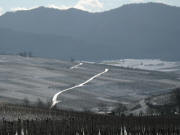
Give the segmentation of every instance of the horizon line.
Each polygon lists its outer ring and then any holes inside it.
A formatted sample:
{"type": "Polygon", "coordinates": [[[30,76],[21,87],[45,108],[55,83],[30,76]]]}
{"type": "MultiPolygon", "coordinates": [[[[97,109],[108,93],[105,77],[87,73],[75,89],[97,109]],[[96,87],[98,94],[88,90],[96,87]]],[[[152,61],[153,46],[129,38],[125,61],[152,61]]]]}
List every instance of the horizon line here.
{"type": "Polygon", "coordinates": [[[5,15],[7,13],[14,13],[24,11],[30,11],[41,8],[53,9],[61,11],[67,11],[71,9],[79,10],[80,11],[90,13],[102,13],[106,12],[120,8],[121,8],[125,6],[132,5],[147,4],[161,4],[167,6],[173,7],[180,8],[180,6],[177,6],[165,3],[159,2],[137,2],[133,3],[127,3],[115,8],[109,9],[102,11],[94,11],[96,12],[84,10],[74,7],[70,7],[65,9],[61,8],[54,7],[50,6],[40,6],[42,5],[30,8],[24,8],[16,10],[13,10],[7,11],[0,15],[1,16],[5,15]]]}

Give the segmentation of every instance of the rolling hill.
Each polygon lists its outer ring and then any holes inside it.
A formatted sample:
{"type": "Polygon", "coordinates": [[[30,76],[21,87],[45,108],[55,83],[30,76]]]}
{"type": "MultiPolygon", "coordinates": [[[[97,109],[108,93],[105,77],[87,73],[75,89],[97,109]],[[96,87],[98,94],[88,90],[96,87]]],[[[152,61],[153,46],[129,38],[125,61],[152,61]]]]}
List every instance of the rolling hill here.
{"type": "Polygon", "coordinates": [[[98,112],[102,104],[106,106],[108,109],[110,111],[119,105],[120,103],[125,105],[129,108],[133,108],[137,105],[142,103],[143,100],[151,96],[160,94],[168,92],[175,88],[180,87],[179,75],[174,72],[163,72],[144,70],[135,69],[119,67],[95,63],[91,63],[83,62],[83,64],[76,68],[71,68],[78,64],[78,62],[63,61],[52,59],[45,59],[34,57],[33,58],[7,55],[0,55],[0,103],[7,102],[15,104],[23,103],[24,99],[28,99],[32,104],[36,103],[39,99],[45,103],[51,100],[54,94],[65,89],[72,87],[78,84],[82,83],[93,76],[101,72],[106,68],[110,69],[108,72],[90,82],[82,87],[76,88],[66,92],[59,96],[58,99],[62,101],[58,106],[64,109],[71,109],[80,111],[89,110],[96,112],[98,112]]]}

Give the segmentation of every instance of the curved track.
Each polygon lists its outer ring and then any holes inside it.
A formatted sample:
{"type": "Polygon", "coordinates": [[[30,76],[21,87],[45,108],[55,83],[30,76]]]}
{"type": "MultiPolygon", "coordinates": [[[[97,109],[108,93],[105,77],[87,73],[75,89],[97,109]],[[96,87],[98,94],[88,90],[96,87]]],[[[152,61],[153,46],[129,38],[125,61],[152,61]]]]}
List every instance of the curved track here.
{"type": "Polygon", "coordinates": [[[57,93],[53,96],[51,108],[53,108],[57,103],[62,102],[57,100],[58,96],[65,92],[79,87],[83,87],[83,86],[96,78],[109,71],[109,69],[104,69],[106,70],[100,73],[95,75],[89,79],[82,83],[69,88],[63,90],[57,93]]]}

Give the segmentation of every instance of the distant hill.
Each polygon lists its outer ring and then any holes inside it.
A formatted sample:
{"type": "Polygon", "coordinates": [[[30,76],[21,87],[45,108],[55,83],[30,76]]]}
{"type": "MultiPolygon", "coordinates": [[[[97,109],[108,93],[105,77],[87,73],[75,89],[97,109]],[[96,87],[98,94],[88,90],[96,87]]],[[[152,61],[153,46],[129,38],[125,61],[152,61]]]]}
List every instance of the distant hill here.
{"type": "MultiPolygon", "coordinates": [[[[67,10],[60,10],[42,7],[27,11],[9,12],[0,17],[0,28],[14,30],[14,35],[16,31],[20,31],[17,33],[25,32],[24,42],[22,42],[22,38],[14,39],[15,36],[8,37],[8,35],[0,40],[0,49],[2,45],[18,49],[22,46],[27,49],[34,45],[36,52],[39,48],[43,48],[45,52],[48,51],[48,55],[43,55],[40,53],[36,53],[40,56],[60,58],[61,59],[73,57],[76,59],[91,60],[117,59],[122,58],[157,58],[169,60],[180,60],[180,52],[179,54],[180,46],[180,8],[157,3],[147,3],[145,4],[133,4],[125,5],[119,8],[100,13],[91,13],[72,8],[67,10]],[[63,51],[63,47],[67,47],[74,51],[63,51]],[[38,40],[32,40],[32,35],[34,35],[38,40]],[[15,41],[14,44],[10,43],[12,37],[15,41]],[[37,35],[42,37],[38,39],[37,35]],[[59,46],[57,48],[53,46],[59,46]],[[35,34],[28,34],[33,33],[35,34]]],[[[0,29],[0,33],[5,36],[4,32],[0,29]]]]}
{"type": "Polygon", "coordinates": [[[85,43],[79,40],[74,39],[69,37],[52,35],[48,34],[37,34],[25,32],[18,32],[13,30],[5,29],[0,29],[0,48],[1,52],[13,53],[18,53],[26,51],[27,52],[32,52],[33,56],[37,56],[53,58],[58,58],[65,59],[69,60],[70,58],[74,58],[75,56],[80,59],[80,55],[82,54],[79,54],[77,48],[78,48],[82,47],[78,45],[85,44],[85,43]]]}

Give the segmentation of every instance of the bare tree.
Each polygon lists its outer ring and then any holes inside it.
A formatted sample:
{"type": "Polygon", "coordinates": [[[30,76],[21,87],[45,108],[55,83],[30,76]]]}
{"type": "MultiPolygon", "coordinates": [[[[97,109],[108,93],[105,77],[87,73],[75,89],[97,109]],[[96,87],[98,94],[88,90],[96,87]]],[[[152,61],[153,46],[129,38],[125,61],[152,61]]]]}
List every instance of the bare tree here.
{"type": "Polygon", "coordinates": [[[45,108],[45,104],[43,102],[39,97],[37,100],[36,106],[39,108],[45,108]]]}
{"type": "Polygon", "coordinates": [[[108,112],[108,108],[106,104],[102,103],[99,103],[98,106],[98,111],[100,112],[107,113],[108,112]]]}
{"type": "Polygon", "coordinates": [[[26,106],[29,106],[30,104],[30,102],[28,98],[24,98],[23,100],[23,104],[26,106]]]}
{"type": "Polygon", "coordinates": [[[127,112],[127,107],[124,105],[120,103],[119,103],[115,109],[114,110],[115,114],[120,115],[118,116],[122,115],[126,110],[127,112]]]}
{"type": "Polygon", "coordinates": [[[175,98],[176,103],[180,111],[180,88],[178,88],[174,90],[175,98]]]}

